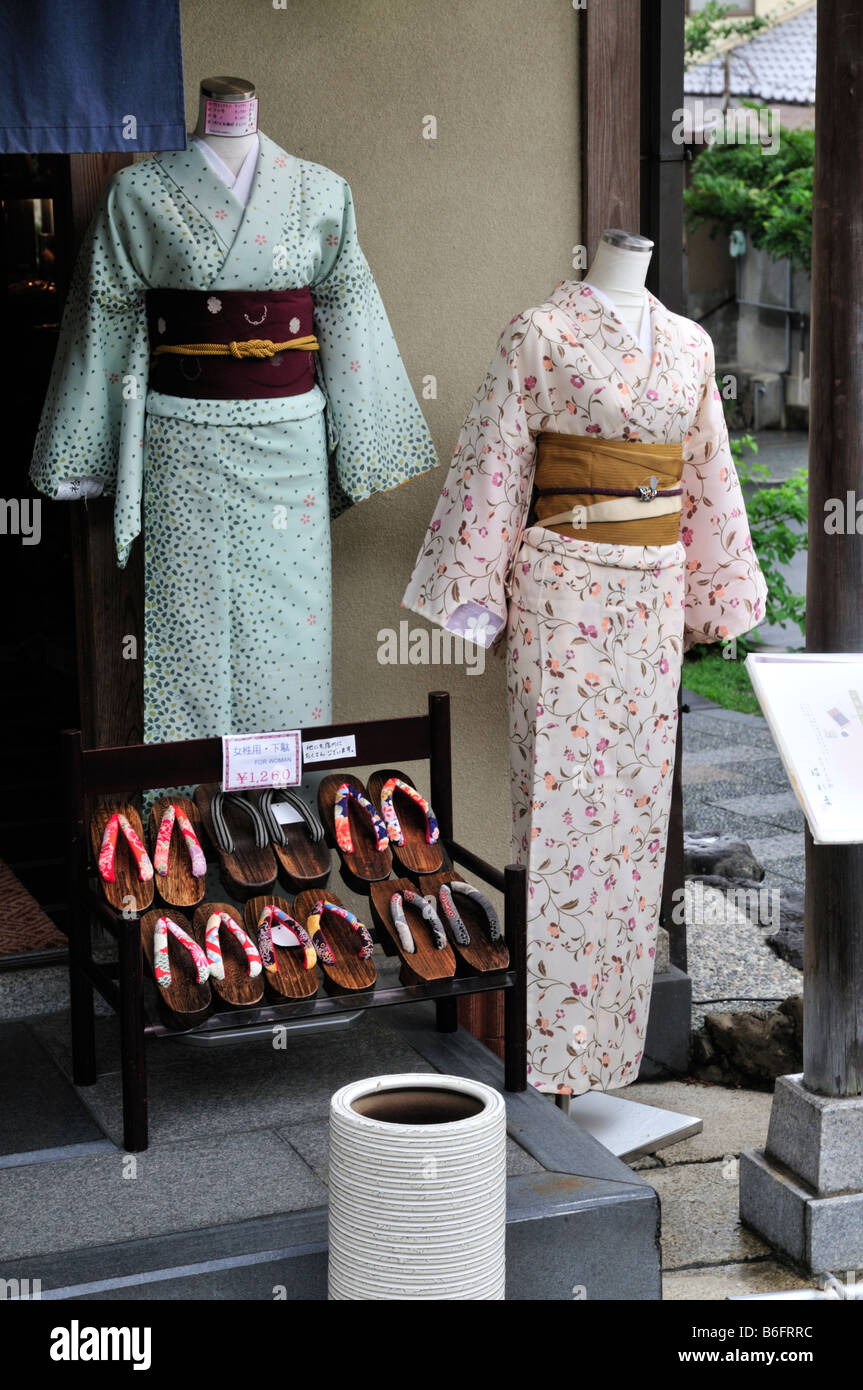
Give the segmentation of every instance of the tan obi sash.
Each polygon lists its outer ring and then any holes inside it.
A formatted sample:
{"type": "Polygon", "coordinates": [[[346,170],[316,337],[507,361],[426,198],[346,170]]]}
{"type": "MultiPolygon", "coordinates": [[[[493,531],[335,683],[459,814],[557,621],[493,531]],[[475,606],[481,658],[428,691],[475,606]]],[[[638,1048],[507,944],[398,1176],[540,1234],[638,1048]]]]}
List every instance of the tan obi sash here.
{"type": "Polygon", "coordinates": [[[538,458],[535,476],[535,495],[531,522],[570,537],[601,543],[644,545],[664,545],[678,542],[682,493],[680,482],[683,466],[682,446],[606,440],[545,431],[538,436],[538,458]]]}

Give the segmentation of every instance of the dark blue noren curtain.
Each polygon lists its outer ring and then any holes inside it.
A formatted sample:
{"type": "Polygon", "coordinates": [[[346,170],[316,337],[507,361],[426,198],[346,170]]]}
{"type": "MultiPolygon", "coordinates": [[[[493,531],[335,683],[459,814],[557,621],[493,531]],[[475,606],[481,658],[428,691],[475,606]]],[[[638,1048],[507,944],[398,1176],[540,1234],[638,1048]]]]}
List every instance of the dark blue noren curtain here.
{"type": "Polygon", "coordinates": [[[0,153],[49,153],[168,150],[186,147],[179,0],[0,0],[0,153]]]}

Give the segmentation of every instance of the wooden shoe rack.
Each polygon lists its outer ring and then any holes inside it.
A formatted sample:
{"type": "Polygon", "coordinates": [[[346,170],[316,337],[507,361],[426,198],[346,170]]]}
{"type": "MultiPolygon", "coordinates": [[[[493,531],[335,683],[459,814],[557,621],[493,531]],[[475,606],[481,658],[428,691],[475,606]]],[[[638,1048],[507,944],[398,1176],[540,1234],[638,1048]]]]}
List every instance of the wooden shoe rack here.
{"type": "MultiPolygon", "coordinates": [[[[123,1107],[124,1145],[128,1151],[143,1151],[148,1144],[146,1041],[178,1033],[158,1018],[147,1018],[140,920],[135,914],[125,918],[108,905],[98,887],[89,836],[89,810],[100,797],[119,794],[128,797],[147,789],[219,782],[222,774],[222,741],[218,738],[114,748],[84,749],[80,731],[65,731],[61,738],[71,912],[69,954],[73,1079],[78,1086],[96,1082],[94,989],[119,1017],[123,1107]],[[93,922],[98,922],[117,944],[115,961],[94,960],[92,941],[93,922]]],[[[315,762],[314,771],[394,765],[407,761],[429,761],[430,800],[439,820],[442,841],[452,861],[505,895],[504,931],[510,954],[510,969],[493,973],[465,974],[427,984],[378,985],[364,994],[318,995],[308,1001],[213,1012],[188,1033],[200,1044],[221,1042],[228,1034],[251,1037],[297,1019],[331,1021],[333,1015],[432,999],[439,1031],[456,1031],[458,997],[494,990],[505,991],[505,1088],[512,1091],[526,1090],[526,870],[517,864],[498,870],[455,839],[453,831],[450,708],[448,693],[430,693],[426,715],[303,729],[303,741],[354,737],[356,755],[315,762]]]]}

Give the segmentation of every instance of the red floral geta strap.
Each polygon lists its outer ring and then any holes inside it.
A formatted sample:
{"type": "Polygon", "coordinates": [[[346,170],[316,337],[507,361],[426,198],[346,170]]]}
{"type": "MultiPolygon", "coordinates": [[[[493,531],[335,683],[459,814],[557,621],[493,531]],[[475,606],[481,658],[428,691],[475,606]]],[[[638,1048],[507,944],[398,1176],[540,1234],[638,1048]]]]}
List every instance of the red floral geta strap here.
{"type": "Polygon", "coordinates": [[[168,876],[171,839],[175,820],[179,826],[189,853],[193,877],[205,877],[207,870],[206,859],[193,827],[181,806],[171,804],[165,809],[156,838],[153,860],[155,871],[162,877],[168,876]]]}
{"type": "Polygon", "coordinates": [[[210,974],[215,980],[224,980],[225,972],[220,940],[220,930],[223,925],[231,932],[240,944],[246,957],[248,975],[253,979],[261,973],[262,963],[260,953],[252,940],[240,925],[226,911],[211,914],[207,922],[205,932],[206,950],[210,974]]]}
{"type": "Polygon", "coordinates": [[[368,815],[375,835],[378,853],[388,849],[389,839],[387,829],[381,817],[366,796],[352,783],[346,782],[339,785],[334,806],[334,819],[337,844],[342,853],[353,853],[353,844],[350,829],[348,810],[350,799],[354,799],[357,803],[368,815]]]}
{"type": "Polygon", "coordinates": [[[165,990],[171,987],[172,979],[169,960],[168,938],[169,932],[188,951],[195,966],[197,983],[202,984],[207,980],[210,970],[207,958],[200,946],[188,933],[171,919],[165,916],[158,918],[154,931],[153,961],[156,984],[165,990]]]}
{"type": "Polygon", "coordinates": [[[152,880],[154,872],[152,864],[145,848],[136,832],[126,816],[119,812],[115,812],[106,823],[98,857],[98,871],[104,882],[112,883],[116,881],[115,860],[118,835],[121,830],[136,862],[139,880],[143,882],[152,880]]]}

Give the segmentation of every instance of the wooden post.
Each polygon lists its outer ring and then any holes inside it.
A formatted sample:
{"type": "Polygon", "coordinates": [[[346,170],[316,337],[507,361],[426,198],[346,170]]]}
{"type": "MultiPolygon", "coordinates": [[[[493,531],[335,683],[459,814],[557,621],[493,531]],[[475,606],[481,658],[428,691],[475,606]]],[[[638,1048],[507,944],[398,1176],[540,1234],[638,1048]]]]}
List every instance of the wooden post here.
{"type": "MultiPolygon", "coordinates": [[[[863,535],[827,535],[824,525],[826,498],[863,497],[863,334],[859,323],[863,296],[863,188],[860,177],[860,152],[863,147],[863,9],[858,0],[835,0],[818,8],[813,229],[811,388],[809,467],[809,554],[807,588],[806,649],[812,652],[863,652],[863,535]]],[[[804,1084],[811,1090],[829,1096],[863,1095],[863,846],[814,846],[806,831],[806,917],[804,979],[804,1084]]]]}
{"type": "Polygon", "coordinates": [[[640,94],[641,0],[590,0],[580,13],[582,231],[581,239],[586,248],[589,264],[604,228],[615,226],[634,231],[639,228],[640,176],[640,94]]]}

